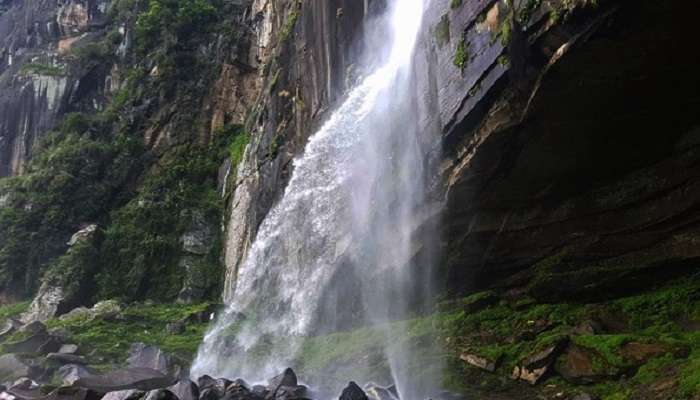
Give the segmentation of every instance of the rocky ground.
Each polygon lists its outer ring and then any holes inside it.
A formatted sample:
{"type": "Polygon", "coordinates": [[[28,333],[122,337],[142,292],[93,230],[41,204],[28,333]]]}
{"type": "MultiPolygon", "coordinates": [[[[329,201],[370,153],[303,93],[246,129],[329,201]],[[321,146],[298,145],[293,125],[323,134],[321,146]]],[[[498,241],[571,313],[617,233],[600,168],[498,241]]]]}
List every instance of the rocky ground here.
{"type": "MultiPolygon", "coordinates": [[[[700,276],[657,287],[649,292],[598,303],[566,303],[544,304],[515,292],[481,292],[462,299],[441,302],[433,315],[391,324],[387,327],[360,329],[308,338],[298,361],[293,367],[313,390],[323,391],[324,385],[347,385],[348,380],[388,382],[387,364],[375,359],[384,345],[380,329],[391,334],[393,342],[409,348],[416,355],[416,365],[408,366],[417,380],[429,375],[426,371],[440,365],[443,383],[451,398],[476,399],[576,399],[625,400],[700,399],[700,276]],[[324,376],[325,382],[315,382],[312,376],[324,376]],[[358,365],[368,366],[358,375],[358,365]]],[[[23,325],[18,318],[27,304],[0,307],[0,316],[8,319],[1,333],[0,377],[6,388],[5,398],[30,399],[48,397],[105,397],[109,400],[161,399],[294,399],[321,398],[312,390],[298,384],[295,372],[288,370],[265,386],[253,386],[244,382],[202,377],[196,383],[189,380],[187,367],[217,306],[210,304],[188,305],[131,304],[125,307],[108,300],[89,309],[79,308],[57,319],[23,325]]],[[[391,389],[350,384],[344,393],[342,399],[391,399],[391,389]]]]}

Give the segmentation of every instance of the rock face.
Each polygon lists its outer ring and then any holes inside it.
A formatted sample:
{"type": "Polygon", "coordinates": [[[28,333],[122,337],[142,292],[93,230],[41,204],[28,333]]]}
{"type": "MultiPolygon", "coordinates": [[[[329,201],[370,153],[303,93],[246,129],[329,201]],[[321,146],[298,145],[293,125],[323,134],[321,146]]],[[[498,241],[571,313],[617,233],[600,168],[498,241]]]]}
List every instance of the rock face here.
{"type": "Polygon", "coordinates": [[[78,41],[89,41],[89,32],[100,28],[104,21],[104,11],[108,0],[71,0],[55,4],[36,2],[11,1],[7,10],[0,14],[0,177],[22,173],[31,154],[33,144],[67,112],[82,110],[94,110],[94,106],[104,103],[102,92],[105,82],[105,73],[98,68],[92,71],[74,70],[69,66],[66,58],[61,54],[78,41]]]}

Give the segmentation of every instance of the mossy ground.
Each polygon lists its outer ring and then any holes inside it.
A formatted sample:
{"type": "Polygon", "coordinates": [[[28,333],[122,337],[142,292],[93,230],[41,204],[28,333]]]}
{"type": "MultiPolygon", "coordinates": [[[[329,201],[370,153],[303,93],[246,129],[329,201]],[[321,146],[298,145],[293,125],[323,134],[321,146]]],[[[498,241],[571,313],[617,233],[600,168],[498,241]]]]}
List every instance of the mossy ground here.
{"type": "Polygon", "coordinates": [[[98,319],[88,320],[77,318],[64,320],[56,319],[47,322],[47,326],[51,329],[62,329],[68,333],[68,341],[72,341],[80,347],[82,352],[92,356],[94,363],[103,365],[118,364],[123,362],[128,355],[129,349],[132,343],[141,342],[147,344],[157,345],[165,351],[187,361],[193,358],[207,328],[208,323],[187,323],[184,333],[176,334],[169,334],[166,329],[166,324],[181,320],[194,313],[202,311],[209,307],[209,302],[195,305],[171,304],[134,304],[126,307],[119,318],[110,320],[98,319]]]}

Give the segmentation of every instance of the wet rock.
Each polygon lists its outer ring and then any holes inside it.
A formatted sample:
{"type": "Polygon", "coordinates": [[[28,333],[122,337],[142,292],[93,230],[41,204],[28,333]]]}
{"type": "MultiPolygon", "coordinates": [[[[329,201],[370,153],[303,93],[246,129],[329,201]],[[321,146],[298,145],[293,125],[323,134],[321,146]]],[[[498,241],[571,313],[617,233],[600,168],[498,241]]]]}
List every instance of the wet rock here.
{"type": "Polygon", "coordinates": [[[197,381],[197,384],[201,392],[202,391],[212,387],[216,385],[216,380],[210,376],[208,375],[204,375],[200,377],[199,377],[197,381]]]}
{"type": "Polygon", "coordinates": [[[355,382],[351,381],[348,385],[342,392],[338,400],[369,400],[366,394],[355,382]]]}
{"type": "Polygon", "coordinates": [[[493,361],[483,357],[473,354],[464,353],[460,355],[460,359],[464,361],[468,364],[477,368],[490,372],[494,372],[496,369],[498,360],[493,361]]]}
{"type": "Polygon", "coordinates": [[[210,304],[206,309],[201,311],[195,312],[187,316],[183,321],[185,324],[189,324],[206,323],[211,321],[216,311],[223,306],[215,304],[210,304]]]}
{"type": "Polygon", "coordinates": [[[24,390],[31,390],[38,389],[39,385],[34,381],[33,380],[26,377],[22,377],[14,381],[10,387],[10,390],[15,390],[19,389],[24,390]]]}
{"type": "Polygon", "coordinates": [[[223,397],[225,393],[219,387],[215,386],[210,386],[200,391],[199,400],[219,400],[223,397]]]}
{"type": "Polygon", "coordinates": [[[144,400],[178,400],[177,396],[171,391],[167,389],[159,389],[153,390],[148,392],[144,398],[144,400]]]}
{"type": "Polygon", "coordinates": [[[308,387],[301,385],[297,386],[280,386],[275,393],[275,400],[302,400],[308,398],[308,387]]]}
{"type": "Polygon", "coordinates": [[[251,388],[251,392],[259,397],[266,398],[269,393],[269,391],[266,386],[262,385],[255,385],[251,388]]]}
{"type": "Polygon", "coordinates": [[[297,377],[295,373],[291,368],[287,368],[284,372],[277,376],[269,380],[268,385],[268,389],[274,396],[279,388],[284,386],[287,387],[297,387],[298,383],[297,377]]]}
{"type": "Polygon", "coordinates": [[[173,372],[174,367],[172,358],[161,350],[158,346],[148,345],[141,343],[134,343],[131,347],[127,360],[127,364],[131,367],[135,367],[148,368],[159,371],[164,374],[167,374],[173,372]]]}
{"type": "Polygon", "coordinates": [[[21,359],[15,354],[4,354],[0,356],[0,376],[6,379],[16,379],[20,377],[28,375],[30,370],[28,365],[21,359]]]}
{"type": "Polygon", "coordinates": [[[168,388],[171,392],[175,394],[179,400],[199,400],[199,389],[197,385],[189,379],[184,378],[179,380],[176,384],[168,388]]]}
{"type": "Polygon", "coordinates": [[[101,400],[138,400],[143,398],[146,394],[146,392],[138,390],[122,390],[118,391],[113,391],[106,394],[101,400]]]}
{"type": "Polygon", "coordinates": [[[395,388],[393,385],[387,388],[378,385],[373,383],[366,384],[364,389],[368,397],[372,400],[398,400],[398,395],[395,388]]]}
{"type": "Polygon", "coordinates": [[[225,378],[219,378],[214,381],[215,386],[221,389],[225,392],[231,385],[234,382],[230,380],[225,378]]]}
{"type": "Polygon", "coordinates": [[[78,355],[62,353],[49,353],[46,357],[47,360],[54,361],[63,364],[76,364],[83,365],[87,364],[87,360],[83,357],[78,355]]]}
{"type": "Polygon", "coordinates": [[[83,365],[72,364],[68,364],[60,367],[55,374],[55,378],[63,384],[69,386],[74,384],[78,379],[90,376],[94,374],[94,372],[83,365]]]}

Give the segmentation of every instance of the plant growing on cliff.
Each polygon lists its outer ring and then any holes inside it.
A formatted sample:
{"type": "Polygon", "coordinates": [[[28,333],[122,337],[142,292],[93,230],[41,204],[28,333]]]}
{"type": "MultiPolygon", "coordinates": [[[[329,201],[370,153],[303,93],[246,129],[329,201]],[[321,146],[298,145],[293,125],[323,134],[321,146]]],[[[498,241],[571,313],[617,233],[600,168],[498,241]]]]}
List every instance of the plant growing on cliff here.
{"type": "Polygon", "coordinates": [[[465,68],[467,63],[469,59],[469,55],[467,50],[466,45],[465,39],[463,39],[458,43],[453,60],[453,64],[461,70],[465,68]]]}

